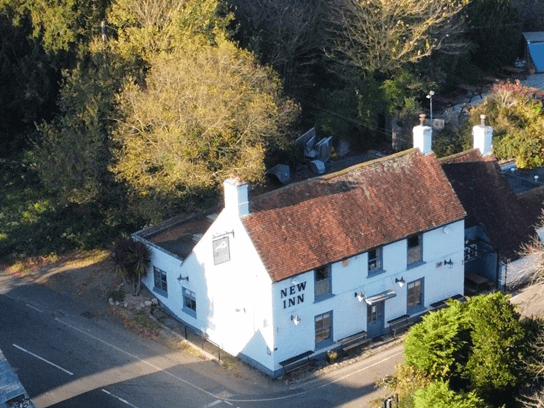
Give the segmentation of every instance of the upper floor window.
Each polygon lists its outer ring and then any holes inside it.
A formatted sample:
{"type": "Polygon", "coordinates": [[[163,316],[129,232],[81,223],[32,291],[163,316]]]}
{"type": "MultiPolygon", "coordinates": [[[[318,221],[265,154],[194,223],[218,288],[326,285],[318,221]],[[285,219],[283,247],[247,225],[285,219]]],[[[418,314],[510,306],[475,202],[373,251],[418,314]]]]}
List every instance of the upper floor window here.
{"type": "Polygon", "coordinates": [[[154,288],[162,291],[167,292],[167,276],[166,272],[156,267],[153,267],[154,275],[154,288]]]}
{"type": "Polygon", "coordinates": [[[328,266],[323,266],[316,268],[315,273],[315,297],[317,301],[331,294],[331,270],[330,265],[326,265],[328,266]]]}
{"type": "Polygon", "coordinates": [[[368,251],[368,276],[372,276],[383,272],[382,261],[382,248],[380,247],[368,251]]]}
{"type": "Polygon", "coordinates": [[[418,234],[407,239],[408,252],[407,253],[407,264],[410,265],[422,261],[422,235],[418,234]]]}

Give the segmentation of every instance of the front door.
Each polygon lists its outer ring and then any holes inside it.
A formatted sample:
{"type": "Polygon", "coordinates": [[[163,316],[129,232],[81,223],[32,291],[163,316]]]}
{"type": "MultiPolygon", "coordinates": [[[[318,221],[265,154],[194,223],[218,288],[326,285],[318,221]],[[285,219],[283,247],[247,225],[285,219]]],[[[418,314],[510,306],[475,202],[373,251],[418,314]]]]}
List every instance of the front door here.
{"type": "Polygon", "coordinates": [[[384,301],[380,301],[375,303],[371,305],[367,305],[367,332],[369,338],[373,338],[382,335],[384,332],[384,301]]]}

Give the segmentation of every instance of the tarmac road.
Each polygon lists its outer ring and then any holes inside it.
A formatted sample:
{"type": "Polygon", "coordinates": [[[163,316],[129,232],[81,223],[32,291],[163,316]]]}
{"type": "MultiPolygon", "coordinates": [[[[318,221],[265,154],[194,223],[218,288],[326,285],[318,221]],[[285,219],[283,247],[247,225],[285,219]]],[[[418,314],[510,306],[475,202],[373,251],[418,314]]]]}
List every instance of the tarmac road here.
{"type": "Polygon", "coordinates": [[[194,356],[172,351],[163,345],[140,337],[121,327],[87,315],[85,306],[37,285],[30,284],[0,272],[0,348],[16,372],[37,407],[94,407],[130,407],[135,408],[188,407],[193,408],[228,407],[302,408],[309,407],[367,407],[371,399],[377,398],[381,393],[373,388],[376,379],[393,371],[393,367],[402,360],[402,345],[394,347],[355,364],[334,371],[307,382],[290,386],[281,381],[255,382],[237,378],[224,370],[214,362],[201,360],[194,356]]]}

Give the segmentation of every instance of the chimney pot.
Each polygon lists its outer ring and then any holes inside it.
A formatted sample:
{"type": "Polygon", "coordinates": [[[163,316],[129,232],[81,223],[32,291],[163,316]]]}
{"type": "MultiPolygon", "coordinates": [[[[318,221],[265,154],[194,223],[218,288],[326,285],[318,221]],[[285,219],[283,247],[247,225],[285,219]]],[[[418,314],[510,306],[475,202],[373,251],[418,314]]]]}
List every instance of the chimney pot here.
{"type": "Polygon", "coordinates": [[[480,121],[481,119],[480,125],[481,127],[485,127],[486,126],[485,123],[486,116],[485,114],[481,114],[480,117],[480,121]]]}
{"type": "Polygon", "coordinates": [[[420,122],[420,126],[425,126],[426,115],[424,114],[420,114],[419,116],[420,122]]]}

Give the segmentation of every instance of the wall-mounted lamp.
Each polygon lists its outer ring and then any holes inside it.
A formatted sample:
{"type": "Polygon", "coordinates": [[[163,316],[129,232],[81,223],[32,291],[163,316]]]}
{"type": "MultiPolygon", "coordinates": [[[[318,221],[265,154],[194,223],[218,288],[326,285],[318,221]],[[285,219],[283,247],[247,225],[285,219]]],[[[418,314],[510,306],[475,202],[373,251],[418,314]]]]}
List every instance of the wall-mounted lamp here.
{"type": "Polygon", "coordinates": [[[293,285],[297,285],[298,284],[298,280],[296,278],[292,278],[291,280],[291,284],[293,285]]]}
{"type": "Polygon", "coordinates": [[[291,319],[295,325],[298,325],[299,324],[301,320],[299,316],[297,315],[293,315],[292,314],[291,319]]]}
{"type": "Polygon", "coordinates": [[[177,279],[179,283],[180,283],[185,280],[188,281],[189,281],[189,276],[183,277],[182,278],[181,273],[177,279]]]}
{"type": "Polygon", "coordinates": [[[396,284],[397,282],[399,286],[402,287],[405,285],[405,281],[402,276],[400,279],[396,278],[395,281],[396,284]]]}
{"type": "Polygon", "coordinates": [[[451,258],[448,260],[444,260],[444,265],[449,265],[450,269],[453,265],[453,260],[452,262],[451,258]]]}
{"type": "Polygon", "coordinates": [[[356,297],[360,303],[362,301],[365,299],[365,296],[363,292],[361,291],[360,293],[356,292],[355,291],[354,297],[356,297]]]}

